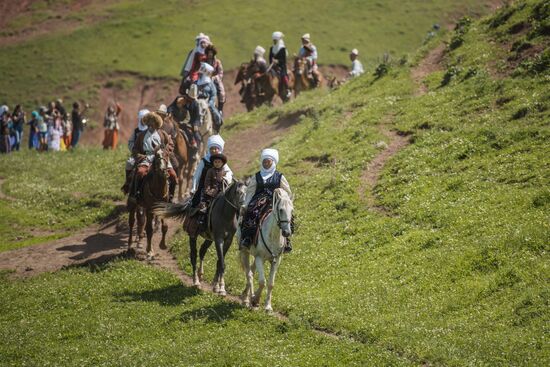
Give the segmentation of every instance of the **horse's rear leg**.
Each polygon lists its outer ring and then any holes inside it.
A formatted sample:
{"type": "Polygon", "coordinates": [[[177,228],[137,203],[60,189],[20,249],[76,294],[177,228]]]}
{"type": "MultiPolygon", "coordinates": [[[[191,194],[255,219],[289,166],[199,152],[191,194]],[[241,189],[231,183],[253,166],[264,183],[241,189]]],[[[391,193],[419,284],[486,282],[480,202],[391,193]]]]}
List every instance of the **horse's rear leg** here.
{"type": "Polygon", "coordinates": [[[162,236],[161,241],[159,245],[159,248],[165,250],[167,249],[166,242],[166,234],[168,229],[168,225],[166,223],[164,219],[161,219],[162,236]]]}
{"type": "Polygon", "coordinates": [[[193,285],[196,286],[200,286],[200,280],[196,272],[196,268],[197,248],[196,243],[198,238],[194,237],[189,237],[190,253],[190,259],[192,267],[193,275],[193,285]]]}
{"type": "Polygon", "coordinates": [[[257,307],[259,304],[261,298],[261,294],[265,285],[265,281],[266,282],[264,269],[263,260],[259,255],[255,259],[255,263],[256,269],[258,273],[258,287],[255,293],[254,294],[252,301],[252,306],[257,307]]]}
{"type": "Polygon", "coordinates": [[[211,245],[213,241],[208,240],[205,240],[201,246],[199,253],[200,261],[198,273],[199,280],[202,281],[202,280],[204,273],[204,259],[208,249],[211,245]]]}
{"type": "Polygon", "coordinates": [[[276,273],[279,266],[281,260],[281,256],[279,256],[276,260],[271,262],[270,273],[267,288],[266,296],[265,309],[268,313],[273,311],[271,303],[272,297],[272,291],[274,286],[276,273]]]}

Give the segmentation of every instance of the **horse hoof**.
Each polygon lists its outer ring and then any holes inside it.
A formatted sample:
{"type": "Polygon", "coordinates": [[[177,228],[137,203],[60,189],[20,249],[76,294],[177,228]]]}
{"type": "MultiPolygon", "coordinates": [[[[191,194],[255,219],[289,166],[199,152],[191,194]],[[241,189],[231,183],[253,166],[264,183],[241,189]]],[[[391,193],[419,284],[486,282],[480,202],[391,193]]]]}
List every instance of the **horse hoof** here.
{"type": "Polygon", "coordinates": [[[265,311],[266,313],[271,314],[273,313],[273,310],[271,306],[267,307],[266,306],[265,311]]]}
{"type": "Polygon", "coordinates": [[[153,253],[148,253],[147,256],[147,260],[150,261],[154,260],[155,258],[155,254],[153,253]]]}
{"type": "Polygon", "coordinates": [[[167,247],[165,243],[166,242],[161,242],[159,246],[160,249],[165,250],[167,249],[167,247]]]}
{"type": "Polygon", "coordinates": [[[228,293],[224,290],[220,290],[218,293],[218,295],[222,296],[226,296],[227,294],[228,293]]]}

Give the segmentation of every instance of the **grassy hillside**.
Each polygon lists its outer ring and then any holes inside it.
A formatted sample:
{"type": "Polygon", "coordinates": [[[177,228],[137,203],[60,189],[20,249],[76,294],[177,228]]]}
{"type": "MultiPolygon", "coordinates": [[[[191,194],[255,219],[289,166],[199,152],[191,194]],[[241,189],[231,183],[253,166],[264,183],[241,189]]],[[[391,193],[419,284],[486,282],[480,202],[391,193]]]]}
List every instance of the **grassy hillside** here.
{"type": "MultiPolygon", "coordinates": [[[[548,66],[548,9],[544,2],[528,1],[500,11],[496,16],[481,22],[462,21],[462,26],[444,38],[449,44],[442,63],[443,70],[427,76],[428,94],[416,97],[408,66],[389,65],[389,74],[378,79],[369,75],[353,81],[330,95],[312,94],[270,114],[275,118],[280,114],[303,113],[303,122],[279,145],[282,159],[279,169],[286,174],[295,190],[299,227],[295,240],[295,252],[283,260],[273,306],[311,325],[329,329],[390,350],[398,351],[412,360],[444,365],[545,365],[550,361],[545,340],[548,324],[549,275],[550,153],[548,66]],[[358,194],[363,170],[377,153],[378,142],[387,138],[381,133],[381,124],[411,135],[413,143],[391,160],[374,192],[378,204],[387,209],[387,216],[366,206],[358,194]],[[513,45],[528,44],[524,52],[510,51],[513,45]],[[523,32],[512,31],[521,23],[523,32]]],[[[233,262],[228,282],[236,294],[244,284],[237,262],[233,262]]],[[[184,259],[187,255],[186,240],[176,247],[184,259]]],[[[433,40],[432,47],[442,40],[433,40]]]]}
{"type": "Polygon", "coordinates": [[[365,62],[370,64],[385,51],[398,55],[413,50],[421,43],[426,31],[435,23],[441,23],[454,14],[468,11],[485,12],[486,8],[477,1],[469,0],[459,3],[447,0],[413,1],[348,1],[344,2],[320,1],[288,1],[283,3],[270,1],[203,1],[197,2],[177,0],[163,1],[103,1],[76,8],[77,0],[35,1],[32,12],[23,13],[4,26],[3,34],[20,33],[31,26],[46,30],[0,47],[2,54],[10,56],[1,58],[0,101],[11,104],[22,102],[29,108],[46,99],[60,96],[93,99],[104,80],[117,71],[129,71],[151,76],[178,76],[184,58],[192,47],[195,35],[200,31],[209,34],[218,47],[226,68],[233,68],[249,58],[257,43],[269,47],[271,33],[278,28],[287,35],[287,44],[291,52],[298,52],[299,38],[303,33],[310,32],[319,49],[321,63],[348,64],[347,54],[351,48],[358,47],[365,62]]]}
{"type": "MultiPolygon", "coordinates": [[[[379,68],[379,76],[365,75],[330,93],[319,91],[308,93],[283,107],[234,118],[231,124],[249,126],[262,121],[272,122],[281,117],[300,116],[300,122],[277,146],[282,154],[279,169],[287,176],[295,193],[299,227],[294,240],[294,252],[282,261],[273,300],[274,308],[288,315],[290,322],[278,321],[182,287],[172,276],[131,261],[120,261],[98,269],[73,269],[24,281],[3,279],[0,324],[0,354],[13,364],[70,365],[180,364],[185,365],[343,365],[542,366],[550,363],[547,345],[548,326],[550,215],[549,37],[550,10],[545,0],[520,1],[481,21],[462,20],[456,31],[440,35],[416,54],[379,68]],[[376,202],[376,209],[358,193],[367,185],[361,179],[366,166],[382,151],[390,128],[408,135],[412,142],[388,162],[375,189],[365,193],[376,202]],[[411,68],[441,42],[447,42],[440,69],[424,78],[428,93],[417,96],[418,87],[411,77],[411,68]],[[312,331],[313,327],[341,335],[339,339],[321,337],[312,331]]],[[[233,247],[228,258],[226,284],[232,293],[239,294],[244,285],[233,247]]],[[[175,241],[173,250],[189,271],[186,239],[175,241]]],[[[207,279],[212,277],[214,254],[208,256],[207,279]]]]}

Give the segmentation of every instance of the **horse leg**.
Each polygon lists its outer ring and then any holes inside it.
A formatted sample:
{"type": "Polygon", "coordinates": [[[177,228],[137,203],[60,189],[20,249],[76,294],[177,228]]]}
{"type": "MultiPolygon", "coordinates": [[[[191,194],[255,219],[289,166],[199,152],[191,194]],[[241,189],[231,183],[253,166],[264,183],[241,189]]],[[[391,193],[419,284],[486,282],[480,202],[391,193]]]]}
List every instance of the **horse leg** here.
{"type": "Polygon", "coordinates": [[[252,306],[257,307],[259,304],[261,298],[261,294],[265,285],[265,281],[266,282],[264,269],[263,260],[260,256],[256,256],[255,261],[256,269],[258,273],[258,287],[253,297],[252,302],[252,306]]]}
{"type": "Polygon", "coordinates": [[[216,274],[214,278],[213,287],[213,292],[218,293],[223,296],[226,295],[225,289],[221,287],[221,281],[223,277],[224,267],[223,241],[216,239],[215,244],[216,248],[217,258],[216,274]]]}
{"type": "Polygon", "coordinates": [[[193,271],[193,285],[198,287],[199,285],[200,287],[200,281],[196,273],[196,265],[197,249],[196,245],[197,239],[196,237],[189,237],[190,253],[190,259],[193,271]]]}
{"type": "Polygon", "coordinates": [[[168,229],[168,225],[166,223],[164,219],[161,219],[162,236],[161,241],[159,245],[159,248],[165,250],[167,249],[166,242],[166,234],[168,229]]]}
{"type": "Polygon", "coordinates": [[[273,311],[271,303],[272,296],[272,292],[274,285],[276,273],[280,263],[282,257],[278,255],[277,259],[271,262],[270,273],[267,288],[266,296],[265,309],[268,313],[273,311]]]}
{"type": "Polygon", "coordinates": [[[223,247],[222,270],[219,278],[220,290],[219,294],[223,296],[227,295],[225,288],[225,282],[224,278],[225,268],[225,262],[224,260],[227,253],[231,245],[232,241],[232,237],[230,238],[226,238],[223,243],[223,247]]]}
{"type": "Polygon", "coordinates": [[[133,236],[133,229],[135,221],[136,209],[135,207],[132,207],[128,209],[129,211],[129,231],[128,246],[128,250],[130,250],[132,244],[133,236]]]}
{"type": "Polygon", "coordinates": [[[202,280],[204,273],[204,258],[206,254],[208,249],[211,245],[212,243],[213,242],[209,240],[205,240],[201,246],[200,249],[199,253],[200,261],[198,275],[199,280],[202,281],[202,280]]]}
{"type": "Polygon", "coordinates": [[[143,235],[145,224],[145,216],[143,210],[144,209],[138,206],[136,208],[137,214],[136,212],[137,218],[137,247],[141,249],[141,241],[143,237],[143,235]]]}
{"type": "Polygon", "coordinates": [[[147,244],[146,251],[148,260],[152,260],[154,257],[154,252],[152,251],[152,247],[153,225],[153,221],[154,217],[153,213],[149,210],[147,210],[145,214],[146,214],[146,226],[147,244]]]}
{"type": "Polygon", "coordinates": [[[251,270],[250,262],[250,258],[249,254],[246,249],[240,250],[240,260],[242,268],[245,274],[246,281],[246,285],[243,291],[241,296],[243,303],[246,307],[250,307],[250,301],[252,293],[253,281],[253,273],[251,270]]]}

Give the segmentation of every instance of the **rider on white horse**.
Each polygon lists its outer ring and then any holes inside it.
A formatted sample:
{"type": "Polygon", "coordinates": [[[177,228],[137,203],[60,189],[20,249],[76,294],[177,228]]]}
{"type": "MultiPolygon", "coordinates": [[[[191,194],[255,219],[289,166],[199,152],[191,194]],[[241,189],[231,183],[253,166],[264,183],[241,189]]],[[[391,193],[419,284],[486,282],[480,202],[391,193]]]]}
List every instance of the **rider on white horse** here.
{"type": "MultiPolygon", "coordinates": [[[[225,142],[220,135],[213,135],[208,138],[207,145],[207,150],[205,155],[199,162],[193,177],[191,193],[193,194],[192,205],[193,208],[197,208],[199,203],[204,186],[207,170],[213,167],[211,160],[211,155],[220,154],[223,152],[225,142]]],[[[226,184],[231,184],[233,177],[233,173],[227,164],[224,164],[222,168],[224,173],[223,178],[226,184]]]]}
{"type": "MultiPolygon", "coordinates": [[[[277,150],[273,149],[264,149],[261,154],[261,164],[260,169],[250,181],[247,187],[245,202],[241,210],[243,217],[241,227],[241,239],[240,246],[249,247],[253,244],[262,216],[266,214],[271,209],[273,198],[273,194],[276,189],[280,188],[287,192],[290,197],[292,197],[290,186],[286,178],[275,168],[279,161],[279,155],[277,150]]],[[[293,248],[288,240],[284,252],[290,252],[293,248]]]]}

